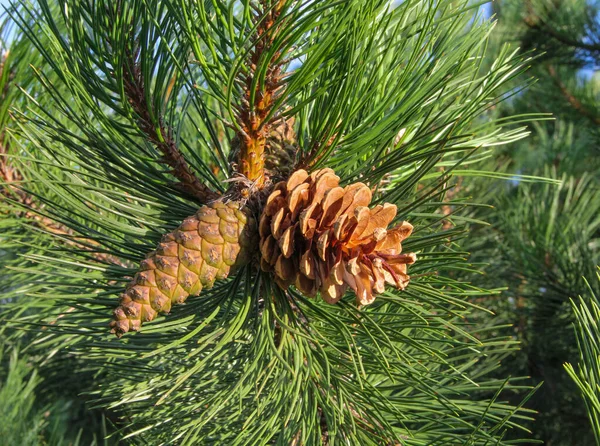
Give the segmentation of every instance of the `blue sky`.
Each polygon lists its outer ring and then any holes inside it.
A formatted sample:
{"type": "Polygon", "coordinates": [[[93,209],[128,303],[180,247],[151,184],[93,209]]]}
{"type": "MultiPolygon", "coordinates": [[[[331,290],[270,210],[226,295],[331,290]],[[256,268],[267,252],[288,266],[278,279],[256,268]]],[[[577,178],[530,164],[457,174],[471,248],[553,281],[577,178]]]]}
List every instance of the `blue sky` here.
{"type": "MultiPolygon", "coordinates": [[[[0,10],[4,11],[3,10],[3,7],[8,5],[10,2],[10,0],[0,0],[0,10]]],[[[485,5],[484,8],[486,8],[491,9],[489,5],[485,5]]]]}

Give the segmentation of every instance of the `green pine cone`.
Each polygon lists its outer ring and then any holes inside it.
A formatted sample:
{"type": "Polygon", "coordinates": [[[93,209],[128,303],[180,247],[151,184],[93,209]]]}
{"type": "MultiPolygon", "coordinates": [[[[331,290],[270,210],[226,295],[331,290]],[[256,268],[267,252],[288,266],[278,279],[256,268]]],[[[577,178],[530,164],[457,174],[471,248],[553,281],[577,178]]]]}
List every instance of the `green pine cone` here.
{"type": "Polygon", "coordinates": [[[184,302],[189,295],[198,296],[203,289],[212,287],[215,281],[226,278],[235,267],[243,266],[250,261],[252,249],[256,244],[256,224],[248,209],[243,207],[239,202],[224,203],[219,201],[201,207],[194,215],[185,219],[179,228],[163,237],[156,250],[148,254],[147,258],[141,262],[140,268],[121,296],[120,305],[114,310],[114,320],[110,323],[111,331],[120,337],[129,330],[138,331],[143,322],[154,320],[159,313],[168,313],[172,305],[184,302]]]}

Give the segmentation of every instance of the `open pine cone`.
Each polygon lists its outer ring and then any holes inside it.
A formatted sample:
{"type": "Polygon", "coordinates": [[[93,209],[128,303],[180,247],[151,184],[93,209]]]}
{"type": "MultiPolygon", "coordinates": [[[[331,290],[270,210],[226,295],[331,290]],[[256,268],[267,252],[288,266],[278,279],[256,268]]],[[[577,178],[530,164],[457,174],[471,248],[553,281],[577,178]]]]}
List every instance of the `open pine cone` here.
{"type": "Polygon", "coordinates": [[[376,294],[384,291],[386,283],[403,290],[408,283],[407,265],[417,261],[414,253],[402,254],[401,242],[411,234],[413,227],[406,221],[387,231],[388,226],[396,216],[397,206],[388,203],[369,208],[372,197],[370,189],[364,183],[355,183],[343,188],[339,186],[339,179],[331,169],[326,168],[309,174],[304,170],[295,171],[288,180],[277,184],[267,200],[259,223],[261,262],[261,269],[274,274],[276,282],[284,289],[293,284],[303,293],[313,296],[319,291],[324,300],[330,303],[338,302],[349,287],[355,292],[359,305],[367,305],[373,302],[376,294]]]}

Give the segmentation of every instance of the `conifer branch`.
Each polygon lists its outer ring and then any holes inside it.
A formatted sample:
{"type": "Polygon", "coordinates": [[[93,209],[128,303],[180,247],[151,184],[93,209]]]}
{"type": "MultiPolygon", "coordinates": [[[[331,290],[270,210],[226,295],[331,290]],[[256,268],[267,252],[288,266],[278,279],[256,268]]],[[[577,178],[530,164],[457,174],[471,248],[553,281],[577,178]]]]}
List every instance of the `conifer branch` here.
{"type": "Polygon", "coordinates": [[[129,47],[123,66],[123,80],[125,94],[129,103],[138,117],[137,123],[140,130],[145,134],[148,139],[163,155],[160,161],[171,167],[171,173],[181,181],[177,185],[181,190],[201,203],[205,203],[217,199],[219,194],[211,190],[198,179],[178,148],[173,135],[173,129],[165,122],[163,117],[153,111],[148,103],[146,87],[139,62],[139,50],[132,51],[129,47]],[[155,126],[155,119],[159,124],[155,126]]]}
{"type": "Polygon", "coordinates": [[[565,98],[573,108],[579,112],[583,116],[590,120],[593,124],[600,125],[600,117],[595,114],[584,105],[569,89],[561,80],[556,70],[552,65],[547,65],[547,70],[550,76],[565,98]]]}
{"type": "Polygon", "coordinates": [[[272,6],[268,0],[261,0],[259,4],[259,10],[255,18],[258,23],[253,47],[249,53],[248,72],[242,79],[243,99],[237,116],[241,130],[237,131],[240,139],[239,168],[240,173],[260,189],[266,184],[265,165],[265,151],[268,136],[276,119],[272,116],[272,108],[277,97],[283,75],[282,71],[281,52],[277,50],[269,61],[264,74],[264,84],[258,79],[261,60],[266,52],[271,48],[281,26],[280,18],[284,7],[288,0],[279,0],[272,6]]]}
{"type": "MultiPolygon", "coordinates": [[[[124,267],[130,267],[116,256],[92,250],[96,247],[100,248],[100,244],[90,239],[75,241],[76,237],[72,229],[43,214],[43,206],[38,203],[33,196],[24,191],[19,185],[26,181],[20,170],[10,162],[9,146],[5,138],[5,132],[0,133],[0,201],[11,200],[24,210],[18,213],[18,217],[32,222],[44,231],[61,238],[70,245],[91,253],[96,260],[104,263],[115,264],[124,267]]],[[[3,67],[0,65],[0,74],[3,67]]]]}
{"type": "Polygon", "coordinates": [[[19,171],[12,166],[8,161],[8,149],[5,140],[5,135],[3,131],[0,137],[0,179],[2,187],[0,190],[0,196],[7,198],[15,197],[21,204],[28,205],[30,204],[29,197],[21,190],[14,186],[23,180],[23,179],[19,171]]]}
{"type": "MultiPolygon", "coordinates": [[[[503,142],[488,125],[472,136],[475,120],[503,90],[505,70],[516,75],[524,68],[511,54],[502,54],[480,79],[478,65],[490,28],[451,0],[436,3],[407,0],[389,8],[389,2],[304,2],[269,0],[251,2],[132,0],[120,12],[113,1],[69,3],[68,13],[43,0],[44,14],[25,25],[29,36],[41,35],[38,46],[45,60],[42,91],[32,90],[32,113],[61,119],[36,119],[23,123],[23,147],[47,169],[32,172],[41,183],[30,194],[41,204],[40,212],[72,228],[75,236],[56,237],[88,244],[88,236],[124,258],[139,259],[151,244],[157,247],[128,289],[131,328],[146,320],[158,299],[197,295],[187,285],[196,276],[205,289],[200,299],[189,299],[165,320],[156,317],[147,333],[108,343],[103,334],[106,315],[124,275],[118,268],[93,268],[80,258],[93,255],[82,249],[66,249],[64,255],[47,255],[43,244],[24,261],[7,259],[24,271],[17,278],[33,292],[10,303],[10,327],[38,322],[48,329],[34,332],[31,351],[44,359],[49,378],[60,385],[75,379],[98,407],[115,407],[130,441],[238,444],[398,443],[402,442],[455,444],[493,442],[505,426],[514,427],[530,412],[491,399],[488,394],[505,383],[486,377],[514,344],[496,332],[479,338],[480,331],[462,324],[471,313],[471,297],[490,293],[445,275],[445,268],[468,269],[464,257],[448,240],[460,231],[440,233],[430,219],[439,204],[433,193],[438,163],[448,169],[455,164],[455,153],[470,153],[466,139],[476,145],[503,142]],[[296,161],[316,144],[329,147],[318,161],[319,168],[340,171],[335,189],[324,183],[332,204],[342,182],[359,177],[373,185],[388,174],[385,192],[420,229],[405,248],[424,254],[414,268],[413,283],[402,292],[389,290],[369,309],[349,310],[348,302],[327,306],[292,287],[287,294],[277,286],[276,301],[266,294],[273,279],[248,266],[227,281],[217,283],[215,254],[233,255],[236,233],[231,212],[214,207],[199,219],[186,219],[190,205],[156,186],[156,171],[123,134],[123,108],[130,112],[136,133],[163,153],[175,170],[180,150],[198,170],[186,171],[202,180],[210,167],[225,169],[228,148],[237,149],[238,173],[258,167],[246,182],[262,185],[289,178],[285,168],[298,172],[296,161]],[[179,100],[177,81],[167,111],[164,102],[173,72],[189,69],[190,102],[179,100]],[[408,129],[404,147],[380,158],[400,125],[408,129]],[[182,144],[197,135],[203,150],[192,154],[182,144]],[[289,54],[303,62],[288,79],[289,54]],[[412,191],[432,181],[432,192],[421,197],[412,191]],[[160,242],[154,239],[176,225],[185,226],[160,242]],[[236,129],[225,135],[223,117],[232,121],[236,129]],[[433,130],[452,126],[455,139],[433,130]],[[58,320],[55,313],[66,307],[77,309],[58,320]],[[196,260],[207,268],[196,273],[191,269],[196,260]],[[143,302],[145,312],[137,313],[136,299],[143,302]],[[461,79],[478,81],[480,89],[461,79]],[[62,95],[63,89],[82,94],[62,95]],[[129,18],[136,24],[130,35],[129,18]]],[[[369,253],[353,263],[364,274],[399,281],[408,256],[383,252],[377,259],[369,253]]],[[[360,230],[376,225],[362,252],[392,235],[363,209],[360,230]]],[[[314,259],[318,253],[316,233],[297,242],[291,229],[273,251],[302,243],[314,259]]],[[[327,212],[314,219],[329,234],[338,211],[327,201],[327,212]]],[[[372,195],[366,185],[349,196],[357,206],[372,195]]],[[[357,223],[338,227],[358,236],[357,223]]],[[[357,216],[348,210],[346,220],[357,216]]]]}
{"type": "Polygon", "coordinates": [[[41,229],[46,232],[61,238],[69,245],[89,252],[95,260],[104,263],[118,265],[124,267],[131,267],[117,257],[106,253],[93,250],[96,248],[101,248],[100,244],[90,239],[86,239],[79,241],[76,240],[77,237],[72,229],[60,223],[45,215],[43,211],[44,206],[36,201],[34,197],[18,186],[25,180],[22,173],[14,166],[10,163],[8,153],[7,146],[3,140],[0,144],[0,199],[12,199],[23,211],[17,214],[19,218],[31,221],[41,229]]]}
{"type": "Polygon", "coordinates": [[[556,40],[564,45],[590,52],[600,52],[600,45],[593,43],[587,43],[570,37],[564,34],[559,32],[551,26],[546,23],[542,18],[537,15],[533,16],[531,15],[531,8],[529,8],[530,14],[524,18],[524,23],[531,29],[536,30],[556,40]]]}

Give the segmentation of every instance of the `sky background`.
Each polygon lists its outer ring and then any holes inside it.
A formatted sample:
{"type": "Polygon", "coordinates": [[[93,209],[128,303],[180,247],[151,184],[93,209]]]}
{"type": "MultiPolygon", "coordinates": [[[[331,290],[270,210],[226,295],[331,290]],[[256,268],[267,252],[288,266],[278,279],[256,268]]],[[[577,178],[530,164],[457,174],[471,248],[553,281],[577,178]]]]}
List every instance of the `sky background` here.
{"type": "MultiPolygon", "coordinates": [[[[8,5],[10,2],[10,0],[0,0],[0,6],[3,12],[3,7],[8,5]]],[[[485,5],[484,8],[491,10],[491,7],[489,5],[485,5]]]]}

